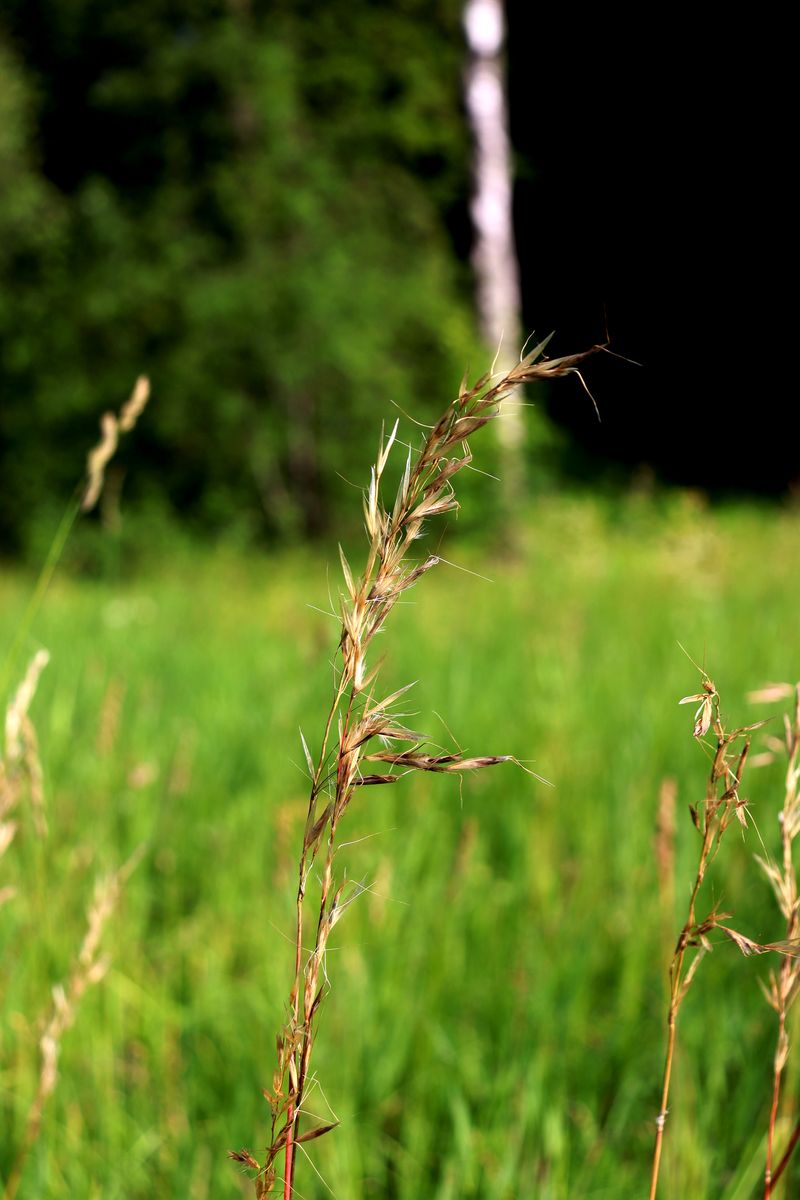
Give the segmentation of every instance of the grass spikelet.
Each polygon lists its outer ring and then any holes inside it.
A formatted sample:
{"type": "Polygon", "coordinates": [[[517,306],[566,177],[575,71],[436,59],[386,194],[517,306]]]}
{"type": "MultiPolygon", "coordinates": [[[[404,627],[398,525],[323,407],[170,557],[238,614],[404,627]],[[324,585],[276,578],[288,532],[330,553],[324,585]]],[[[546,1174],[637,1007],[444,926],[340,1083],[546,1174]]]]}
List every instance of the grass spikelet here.
{"type": "Polygon", "coordinates": [[[134,428],[150,397],[150,382],[148,376],[140,375],[136,381],[131,395],[120,411],[119,418],[119,433],[128,433],[134,428]]]}
{"type": "MultiPolygon", "coordinates": [[[[23,678],[6,710],[3,753],[0,757],[0,858],[9,847],[16,833],[17,823],[10,819],[27,785],[36,833],[40,836],[46,835],[47,826],[44,808],[43,779],[35,730],[29,716],[29,711],[41,674],[50,659],[47,650],[40,650],[34,655],[23,678]]],[[[9,899],[12,893],[6,888],[4,898],[9,899]]]]}
{"type": "Polygon", "coordinates": [[[5,730],[5,758],[8,763],[18,762],[23,755],[25,723],[28,719],[28,712],[35,693],[40,675],[49,661],[49,653],[45,650],[40,650],[33,657],[23,679],[6,711],[5,730]]]}
{"type": "Polygon", "coordinates": [[[117,450],[120,435],[132,430],[146,405],[150,394],[150,385],[147,376],[139,376],[129,399],[122,407],[118,416],[111,412],[104,413],[101,418],[101,440],[87,455],[87,480],[81,504],[82,511],[87,512],[93,509],[100,497],[105,477],[105,470],[109,462],[117,450]]]}
{"type": "Polygon", "coordinates": [[[349,806],[362,787],[392,785],[404,774],[415,770],[442,773],[474,771],[510,761],[508,756],[431,755],[423,751],[425,736],[403,726],[393,708],[405,688],[379,700],[375,689],[379,668],[367,668],[368,652],[401,595],[441,561],[436,555],[418,556],[414,551],[428,520],[459,508],[452,481],[472,460],[467,439],[499,416],[501,401],[525,384],[578,372],[578,365],[592,352],[546,360],[543,341],[497,381],[487,374],[470,387],[464,383],[416,451],[410,449],[393,504],[384,506],[380,485],[399,425],[381,442],[364,499],[364,519],[368,542],[366,563],[359,578],[341,553],[345,592],[341,598],[341,630],[334,693],[316,760],[303,742],[312,780],[298,867],[294,967],[287,1022],[277,1039],[277,1062],[271,1090],[265,1091],[271,1114],[269,1140],[261,1163],[248,1149],[231,1152],[231,1158],[255,1172],[254,1188],[258,1200],[271,1194],[278,1182],[278,1159],[283,1159],[283,1200],[299,1195],[294,1189],[295,1147],[334,1128],[320,1124],[305,1132],[300,1127],[310,1072],[316,1018],[326,992],[325,959],[330,933],[359,891],[336,878],[337,832],[349,806]],[[409,749],[371,751],[368,745],[375,740],[410,743],[409,749]],[[320,880],[312,897],[308,891],[311,872],[316,865],[320,880]],[[303,948],[310,916],[314,944],[307,954],[303,948]],[[365,762],[379,763],[390,769],[374,773],[361,770],[365,762]]]}

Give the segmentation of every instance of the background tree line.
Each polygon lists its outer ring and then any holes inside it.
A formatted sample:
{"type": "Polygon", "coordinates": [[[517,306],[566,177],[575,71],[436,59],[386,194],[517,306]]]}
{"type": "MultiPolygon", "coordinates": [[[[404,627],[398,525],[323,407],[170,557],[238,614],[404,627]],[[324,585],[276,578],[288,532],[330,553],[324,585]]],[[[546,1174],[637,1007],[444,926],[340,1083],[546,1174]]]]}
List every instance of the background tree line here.
{"type": "MultiPolygon", "coordinates": [[[[175,510],[208,531],[236,528],[268,537],[314,535],[361,474],[389,399],[418,416],[441,405],[468,363],[482,369],[485,356],[475,337],[469,255],[470,142],[462,101],[464,54],[461,0],[307,3],[302,0],[141,0],[132,6],[94,0],[8,0],[0,21],[0,534],[5,549],[20,549],[70,489],[102,408],[118,404],[140,370],[153,376],[154,402],[132,448],[138,466],[125,482],[126,501],[155,511],[175,510]]],[[[589,406],[561,393],[555,415],[571,427],[572,447],[562,465],[584,474],[609,455],[631,466],[644,462],[684,482],[782,491],[795,476],[796,417],[780,439],[760,422],[746,442],[710,409],[709,392],[723,390],[729,417],[752,399],[752,387],[731,364],[742,334],[731,308],[731,275],[751,294],[760,276],[740,253],[736,264],[704,222],[704,205],[716,194],[690,111],[700,84],[668,93],[663,66],[640,41],[634,54],[612,19],[578,32],[563,55],[568,16],[536,15],[514,1],[509,6],[511,116],[517,156],[517,219],[527,328],[560,329],[559,352],[612,336],[613,348],[645,365],[643,369],[605,359],[594,369],[605,421],[599,428],[589,406]],[[681,378],[665,365],[681,343],[681,378]]],[[[727,133],[723,121],[715,152],[724,162],[727,133]]]]}
{"type": "Polygon", "coordinates": [[[18,544],[45,499],[68,493],[101,408],[116,403],[140,369],[152,374],[156,398],[135,447],[138,468],[128,485],[215,528],[234,520],[265,532],[314,534],[346,485],[339,476],[360,479],[388,398],[415,412],[449,394],[472,350],[470,280],[447,235],[447,213],[464,202],[468,189],[468,137],[460,112],[461,43],[459,3],[413,3],[395,7],[213,3],[110,5],[89,0],[25,0],[6,12],[0,69],[0,240],[2,372],[0,522],[5,543],[18,544]]]}

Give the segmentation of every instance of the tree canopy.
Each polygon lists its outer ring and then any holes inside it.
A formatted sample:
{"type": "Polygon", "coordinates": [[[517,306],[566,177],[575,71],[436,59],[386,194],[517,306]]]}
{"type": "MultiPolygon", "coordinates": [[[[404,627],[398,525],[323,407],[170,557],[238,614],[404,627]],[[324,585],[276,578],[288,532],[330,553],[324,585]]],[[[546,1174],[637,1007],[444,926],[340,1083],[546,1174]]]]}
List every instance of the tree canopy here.
{"type": "MultiPolygon", "coordinates": [[[[73,487],[102,410],[119,406],[141,371],[152,376],[154,402],[125,453],[137,459],[125,482],[125,499],[215,532],[236,527],[263,538],[314,535],[334,513],[351,480],[359,484],[390,401],[422,420],[451,394],[466,365],[482,371],[488,357],[475,336],[469,252],[470,137],[463,108],[462,0],[324,0],[144,0],[128,6],[92,0],[6,0],[0,29],[0,547],[19,550],[73,487]]],[[[603,460],[651,465],[668,478],[708,486],[783,491],[797,476],[797,414],[782,403],[786,369],[774,349],[788,341],[788,312],[771,279],[790,229],[781,172],[781,95],[739,94],[699,29],[678,88],[671,65],[685,53],[677,31],[660,31],[657,46],[618,17],[574,18],[507,0],[511,131],[515,149],[516,219],[526,330],[558,331],[555,353],[581,350],[610,334],[613,349],[642,367],[599,356],[590,368],[604,423],[566,387],[555,393],[550,412],[570,430],[573,466],[586,476],[603,460]],[[759,119],[759,171],[743,168],[741,133],[759,119]],[[761,348],[757,378],[742,367],[742,339],[761,348]]]]}
{"type": "Polygon", "coordinates": [[[447,217],[468,192],[468,136],[460,111],[462,49],[457,2],[384,6],[145,0],[131,7],[89,0],[16,0],[7,11],[0,46],[0,178],[0,240],[2,371],[0,527],[5,538],[18,541],[44,498],[69,493],[101,409],[118,404],[140,370],[152,375],[154,399],[135,451],[146,464],[129,486],[216,528],[236,520],[268,534],[316,532],[351,474],[359,479],[388,399],[418,414],[450,392],[471,352],[470,278],[452,248],[447,217]]]}

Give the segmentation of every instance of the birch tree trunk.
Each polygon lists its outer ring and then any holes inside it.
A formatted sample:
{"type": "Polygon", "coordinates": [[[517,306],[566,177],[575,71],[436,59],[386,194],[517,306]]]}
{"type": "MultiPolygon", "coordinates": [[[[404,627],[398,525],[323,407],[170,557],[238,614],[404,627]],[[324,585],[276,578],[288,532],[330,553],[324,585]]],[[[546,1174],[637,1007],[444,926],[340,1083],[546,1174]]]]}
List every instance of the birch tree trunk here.
{"type": "MultiPolygon", "coordinates": [[[[481,331],[491,353],[498,353],[497,370],[505,374],[516,362],[521,338],[521,303],[518,262],[513,227],[513,182],[504,71],[505,18],[503,0],[467,0],[463,18],[470,55],[466,76],[466,107],[473,135],[474,161],[471,213],[474,233],[473,255],[481,331]]],[[[523,424],[519,398],[505,409],[496,426],[501,447],[505,501],[510,509],[524,488],[523,424]]]]}

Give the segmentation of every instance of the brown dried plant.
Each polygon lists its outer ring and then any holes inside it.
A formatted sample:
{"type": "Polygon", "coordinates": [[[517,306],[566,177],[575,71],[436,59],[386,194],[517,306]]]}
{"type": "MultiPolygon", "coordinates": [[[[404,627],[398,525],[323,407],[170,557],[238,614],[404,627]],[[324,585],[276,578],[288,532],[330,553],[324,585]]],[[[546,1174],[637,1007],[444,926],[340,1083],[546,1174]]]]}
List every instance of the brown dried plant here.
{"type": "MultiPolygon", "coordinates": [[[[784,714],[784,738],[772,736],[767,739],[767,750],[753,759],[755,765],[765,765],[781,755],[786,758],[784,801],[779,815],[781,836],[781,865],[756,856],[770,884],[785,922],[785,937],[788,942],[796,941],[800,932],[800,896],[794,852],[794,842],[800,832],[800,683],[796,684],[770,684],[749,696],[753,702],[768,702],[793,698],[793,715],[784,714]]],[[[783,1076],[789,1053],[788,1014],[800,990],[800,958],[784,957],[779,971],[770,971],[768,986],[764,988],[767,1001],[776,1013],[778,1027],[773,1065],[773,1083],[768,1125],[764,1188],[764,1200],[769,1200],[790,1159],[800,1136],[800,1121],[796,1125],[781,1159],[773,1169],[776,1125],[780,1107],[783,1076]]]]}
{"type": "Polygon", "coordinates": [[[397,422],[388,438],[382,436],[363,507],[369,544],[365,569],[357,577],[339,548],[346,592],[341,601],[341,631],[333,697],[315,763],[303,738],[311,785],[298,867],[294,967],[286,1024],[277,1038],[277,1063],[270,1090],[265,1092],[271,1115],[269,1140],[261,1162],[246,1148],[230,1156],[255,1172],[255,1194],[258,1200],[271,1194],[278,1183],[278,1160],[283,1157],[283,1198],[290,1200],[295,1194],[296,1148],[332,1130],[334,1123],[301,1130],[301,1117],[309,1083],[316,1019],[326,991],[325,958],[331,932],[361,889],[336,876],[335,867],[339,826],[360,787],[394,785],[411,771],[454,773],[486,768],[509,760],[509,756],[466,757],[459,753],[435,754],[424,752],[425,735],[406,727],[395,708],[408,686],[382,697],[377,689],[379,666],[368,667],[367,653],[398,599],[440,561],[438,555],[414,556],[426,520],[458,509],[452,479],[472,461],[467,439],[499,415],[502,401],[525,384],[578,372],[578,364],[592,352],[547,360],[544,341],[497,381],[485,374],[472,388],[463,383],[458,396],[432,427],[418,452],[410,449],[392,508],[384,507],[380,483],[397,434],[397,422]],[[307,893],[312,870],[321,858],[319,892],[307,893]],[[306,955],[303,946],[311,910],[313,948],[306,955]],[[378,739],[384,748],[372,748],[378,739]]]}
{"type": "Polygon", "coordinates": [[[702,671],[702,691],[683,698],[679,704],[697,703],[692,734],[710,751],[711,763],[703,803],[690,807],[691,819],[701,839],[695,878],[690,896],[686,920],[680,932],[669,969],[670,994],[667,1023],[667,1035],[660,1110],[656,1122],[656,1134],[651,1173],[650,1200],[656,1200],[676,1041],[678,1014],[702,960],[713,949],[708,936],[717,929],[735,943],[745,957],[772,951],[788,956],[797,955],[797,945],[789,938],[784,942],[760,944],[722,922],[732,914],[719,912],[714,906],[701,920],[697,915],[697,901],[708,869],[715,860],[723,837],[735,819],[743,829],[747,827],[747,801],[741,798],[739,791],[750,745],[748,733],[762,726],[764,721],[727,731],[723,722],[717,689],[706,673],[702,671]],[[704,741],[710,732],[711,741],[704,741]]]}
{"type": "MultiPolygon", "coordinates": [[[[30,706],[34,697],[39,678],[49,659],[48,651],[40,650],[34,655],[23,678],[6,710],[3,747],[0,756],[0,859],[9,848],[17,832],[18,822],[14,815],[26,791],[29,798],[35,831],[40,837],[47,833],[42,774],[35,729],[29,715],[30,706]]],[[[0,888],[0,906],[14,897],[14,890],[9,884],[0,888]]]]}

